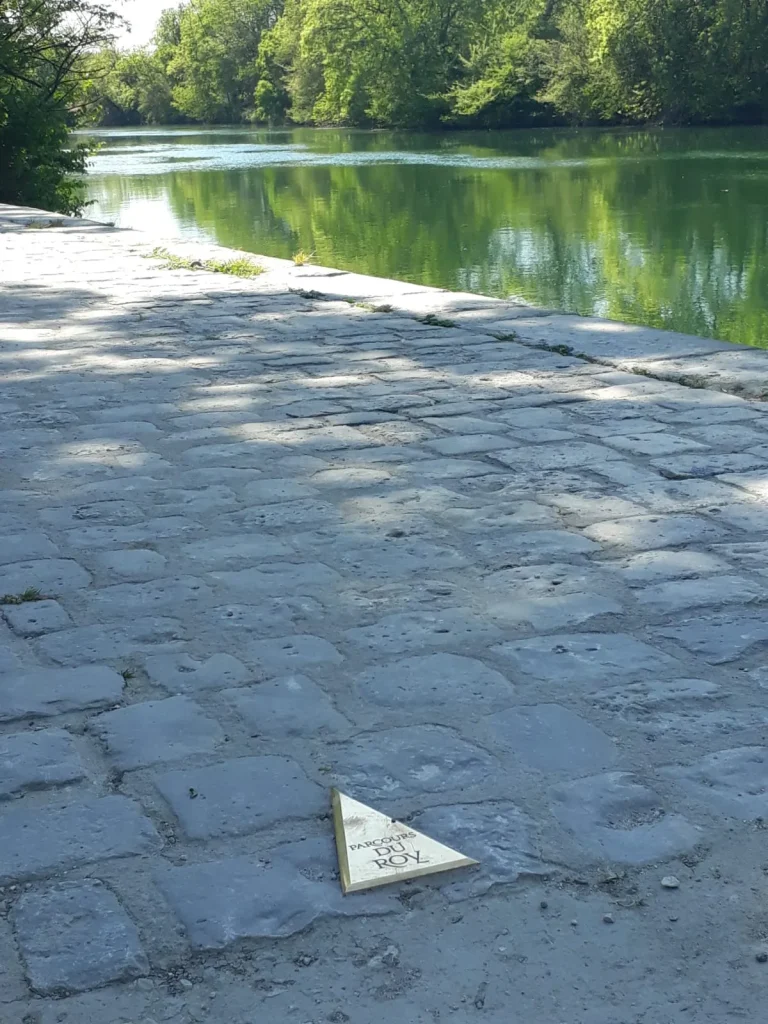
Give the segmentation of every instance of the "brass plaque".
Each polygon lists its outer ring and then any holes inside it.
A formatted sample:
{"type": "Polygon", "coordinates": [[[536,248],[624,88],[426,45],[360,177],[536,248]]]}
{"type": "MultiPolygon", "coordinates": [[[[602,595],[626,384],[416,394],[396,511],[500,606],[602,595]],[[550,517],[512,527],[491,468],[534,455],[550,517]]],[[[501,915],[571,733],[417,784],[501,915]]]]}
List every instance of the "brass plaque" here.
{"type": "Polygon", "coordinates": [[[342,889],[345,894],[426,875],[479,863],[352,798],[335,789],[331,790],[335,833],[342,889]]]}

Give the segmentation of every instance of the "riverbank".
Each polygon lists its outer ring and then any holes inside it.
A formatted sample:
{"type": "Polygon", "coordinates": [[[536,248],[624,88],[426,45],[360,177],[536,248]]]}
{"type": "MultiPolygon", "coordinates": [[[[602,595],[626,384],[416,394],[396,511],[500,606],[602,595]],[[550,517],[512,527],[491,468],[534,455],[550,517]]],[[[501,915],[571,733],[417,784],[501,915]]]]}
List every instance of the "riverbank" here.
{"type": "Polygon", "coordinates": [[[518,301],[527,304],[762,348],[768,338],[768,279],[763,271],[768,129],[669,129],[654,131],[537,131],[421,134],[335,130],[192,130],[160,129],[102,132],[85,181],[93,218],[140,230],[208,240],[223,245],[289,260],[298,249],[315,252],[317,264],[357,273],[518,301]]]}
{"type": "MultiPolygon", "coordinates": [[[[311,300],[348,301],[380,316],[382,308],[396,315],[404,315],[442,327],[476,331],[501,341],[511,340],[528,347],[539,348],[630,373],[757,400],[768,399],[768,357],[762,349],[592,317],[583,317],[468,293],[461,293],[310,265],[294,266],[290,261],[252,255],[267,271],[263,281],[311,300]]],[[[119,232],[116,236],[143,247],[141,255],[148,256],[154,249],[166,247],[175,255],[192,260],[238,260],[245,253],[210,243],[148,235],[138,232],[119,232]]],[[[86,226],[90,230],[109,230],[110,225],[79,218],[68,218],[23,208],[0,207],[0,231],[57,226],[71,230],[86,226]]]]}
{"type": "Polygon", "coordinates": [[[0,741],[0,1018],[21,1024],[122,1024],[151,1021],[298,1024],[464,1021],[599,1024],[647,1019],[679,1024],[761,1017],[767,952],[762,903],[768,753],[764,704],[768,552],[768,407],[722,389],[765,394],[762,352],[255,256],[265,272],[253,278],[167,267],[156,246],[196,263],[227,261],[230,251],[9,207],[0,209],[0,444],[3,466],[0,524],[0,741]],[[480,861],[477,868],[341,897],[328,800],[332,785],[480,861]],[[653,376],[693,369],[708,385],[696,389],[653,376]]]}

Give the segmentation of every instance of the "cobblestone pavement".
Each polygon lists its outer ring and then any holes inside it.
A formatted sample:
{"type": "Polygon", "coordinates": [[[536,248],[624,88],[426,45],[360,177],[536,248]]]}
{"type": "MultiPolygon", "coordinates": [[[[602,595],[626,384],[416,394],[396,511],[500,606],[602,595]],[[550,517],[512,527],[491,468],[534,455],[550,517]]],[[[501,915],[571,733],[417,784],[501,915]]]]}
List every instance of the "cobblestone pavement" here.
{"type": "Polygon", "coordinates": [[[269,272],[254,280],[162,268],[139,234],[6,217],[0,292],[2,497],[0,519],[0,1020],[14,1024],[134,1024],[496,1021],[500,1024],[674,1024],[764,1019],[768,797],[768,669],[768,409],[716,390],[696,390],[520,343],[496,321],[541,314],[467,297],[460,327],[441,326],[441,294],[421,289],[422,319],[318,297],[336,278],[264,260],[269,272]],[[327,794],[333,784],[480,860],[481,868],[351,896],[339,894],[327,794]]]}

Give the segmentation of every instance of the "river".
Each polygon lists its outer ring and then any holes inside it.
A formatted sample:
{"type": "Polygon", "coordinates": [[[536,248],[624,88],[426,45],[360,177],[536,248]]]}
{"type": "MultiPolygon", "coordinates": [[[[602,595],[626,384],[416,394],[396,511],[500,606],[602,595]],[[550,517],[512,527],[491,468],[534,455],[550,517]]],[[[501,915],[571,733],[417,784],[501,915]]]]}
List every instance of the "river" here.
{"type": "Polygon", "coordinates": [[[87,180],[91,215],[127,226],[213,241],[231,247],[287,259],[300,249],[313,254],[319,264],[448,288],[522,299],[532,304],[768,347],[768,127],[605,131],[545,130],[423,134],[385,131],[164,128],[89,131],[103,146],[92,159],[87,180]]]}

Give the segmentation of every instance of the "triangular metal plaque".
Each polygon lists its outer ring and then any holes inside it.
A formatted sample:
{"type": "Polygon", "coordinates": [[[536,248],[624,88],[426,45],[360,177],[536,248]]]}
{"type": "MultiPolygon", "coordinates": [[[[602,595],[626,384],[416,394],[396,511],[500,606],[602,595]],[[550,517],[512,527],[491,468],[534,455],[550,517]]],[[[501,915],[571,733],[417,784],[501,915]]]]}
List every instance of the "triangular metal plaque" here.
{"type": "Polygon", "coordinates": [[[336,841],[342,889],[345,894],[434,873],[479,863],[348,796],[334,789],[331,791],[336,841]]]}

